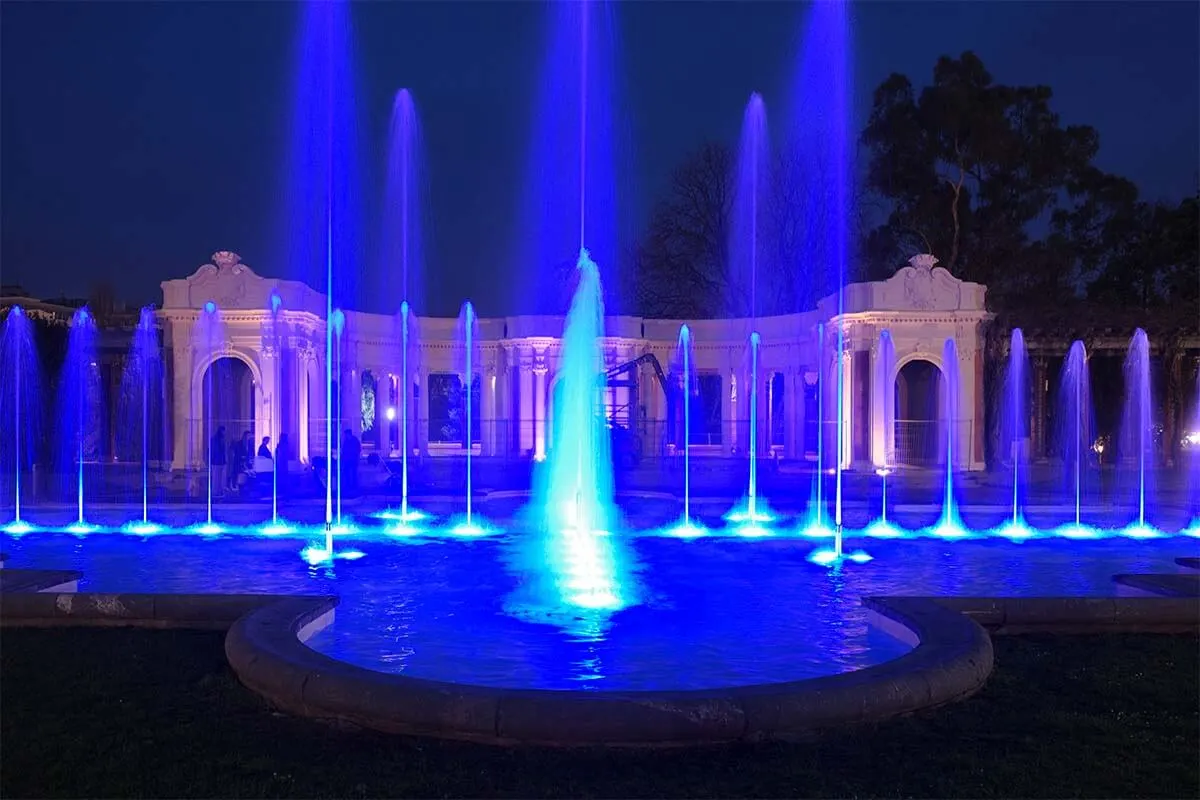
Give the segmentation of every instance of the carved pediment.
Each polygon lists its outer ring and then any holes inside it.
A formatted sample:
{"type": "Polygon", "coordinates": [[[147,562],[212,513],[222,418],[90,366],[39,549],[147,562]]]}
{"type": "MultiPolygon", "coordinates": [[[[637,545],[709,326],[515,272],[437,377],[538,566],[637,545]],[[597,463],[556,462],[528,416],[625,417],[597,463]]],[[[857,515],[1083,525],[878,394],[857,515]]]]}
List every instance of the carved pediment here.
{"type": "Polygon", "coordinates": [[[884,283],[883,306],[890,309],[922,311],[955,310],[961,307],[960,281],[952,276],[946,269],[936,266],[937,258],[929,254],[920,254],[910,259],[909,264],[884,283]]]}
{"type": "Polygon", "coordinates": [[[188,279],[189,299],[191,307],[199,307],[211,300],[222,308],[234,308],[259,307],[263,280],[242,262],[238,254],[231,251],[218,251],[212,255],[211,262],[203,265],[188,279]]]}

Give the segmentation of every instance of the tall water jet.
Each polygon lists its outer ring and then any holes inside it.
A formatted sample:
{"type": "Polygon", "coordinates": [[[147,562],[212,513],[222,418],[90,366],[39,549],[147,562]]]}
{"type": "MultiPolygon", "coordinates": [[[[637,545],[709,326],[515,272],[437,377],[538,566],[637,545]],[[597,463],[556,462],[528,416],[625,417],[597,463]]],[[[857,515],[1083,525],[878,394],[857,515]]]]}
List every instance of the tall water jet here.
{"type": "MultiPolygon", "coordinates": [[[[364,270],[348,268],[355,262],[362,242],[357,223],[357,127],[351,68],[352,40],[349,3],[342,0],[310,0],[304,4],[296,56],[294,107],[289,132],[291,143],[286,171],[289,182],[284,230],[286,261],[296,278],[324,293],[325,347],[324,435],[325,461],[331,471],[336,440],[333,426],[335,339],[335,309],[357,290],[368,296],[357,298],[368,302],[374,286],[358,285],[364,270]]],[[[336,516],[332,479],[326,481],[324,523],[331,530],[336,516]]]]}
{"type": "Polygon", "coordinates": [[[206,365],[203,383],[203,425],[201,433],[206,467],[206,515],[205,530],[215,531],[213,512],[214,486],[214,461],[225,463],[225,453],[214,450],[219,445],[216,434],[221,426],[214,429],[216,423],[216,387],[220,380],[220,367],[218,354],[226,341],[220,311],[215,302],[207,301],[198,317],[193,332],[193,349],[201,363],[206,365]]]}
{"type": "Polygon", "coordinates": [[[824,375],[825,371],[824,360],[825,327],[823,323],[817,323],[817,363],[815,392],[817,408],[816,419],[816,459],[810,494],[810,508],[802,528],[813,536],[819,537],[825,534],[824,479],[825,475],[825,440],[826,425],[824,415],[825,406],[824,397],[826,386],[824,375]]]}
{"type": "Polygon", "coordinates": [[[1188,488],[1192,517],[1190,532],[1196,535],[1200,535],[1200,364],[1198,364],[1195,391],[1193,398],[1193,412],[1190,422],[1190,429],[1185,432],[1183,440],[1187,447],[1186,457],[1188,462],[1188,488]]]}
{"type": "Polygon", "coordinates": [[[584,249],[578,260],[578,285],[566,320],[553,402],[553,431],[547,460],[536,476],[532,511],[537,534],[516,541],[511,563],[528,578],[517,597],[516,608],[569,625],[584,610],[612,612],[633,602],[635,591],[629,581],[631,554],[617,533],[619,523],[613,502],[614,495],[610,435],[605,414],[602,347],[604,311],[598,269],[584,249]]]}
{"type": "MultiPolygon", "coordinates": [[[[269,298],[269,311],[271,315],[271,325],[272,347],[276,356],[272,361],[275,372],[274,383],[277,393],[283,384],[282,367],[282,354],[280,336],[280,326],[279,317],[282,306],[282,299],[277,291],[272,291],[269,298]]],[[[277,440],[275,456],[272,460],[272,529],[279,529],[278,500],[279,492],[278,477],[280,454],[277,440]]],[[[280,413],[280,399],[275,399],[272,403],[272,414],[280,413]]],[[[277,429],[281,427],[283,420],[273,420],[272,429],[277,429]]],[[[287,457],[288,453],[282,453],[283,457],[287,457]]]]}
{"type": "Polygon", "coordinates": [[[41,368],[34,340],[32,321],[20,306],[11,306],[5,318],[0,349],[0,419],[12,421],[11,435],[4,436],[2,448],[3,462],[0,467],[5,475],[13,474],[14,518],[3,528],[10,533],[20,533],[31,529],[22,519],[22,475],[25,470],[32,469],[41,432],[42,403],[41,368]]]}
{"type": "MultiPolygon", "coordinates": [[[[604,273],[617,266],[628,221],[618,205],[618,176],[632,173],[617,167],[631,137],[627,115],[621,114],[616,77],[617,4],[595,0],[547,4],[543,44],[544,58],[526,168],[526,192],[515,261],[524,268],[512,280],[512,305],[527,313],[561,314],[571,301],[577,255],[585,245],[602,276],[602,289],[611,292],[620,285],[604,273]],[[530,293],[530,285],[545,289],[530,293]]],[[[607,298],[610,311],[617,306],[607,298]]]]}
{"type": "Polygon", "coordinates": [[[758,431],[759,391],[759,357],[761,338],[758,332],[750,332],[747,351],[748,394],[748,480],[746,496],[743,506],[727,515],[728,520],[742,524],[740,531],[743,535],[757,536],[765,534],[769,531],[762,527],[762,523],[770,522],[773,518],[758,497],[757,476],[757,465],[759,445],[758,431]]]}
{"type": "Polygon", "coordinates": [[[1074,509],[1074,527],[1077,531],[1082,529],[1082,501],[1088,455],[1094,438],[1090,381],[1087,355],[1083,341],[1076,340],[1071,344],[1067,357],[1064,361],[1060,378],[1057,435],[1057,450],[1063,460],[1068,490],[1073,497],[1074,509]]]}
{"type": "MultiPolygon", "coordinates": [[[[331,411],[338,443],[337,453],[335,525],[340,528],[342,523],[343,478],[347,468],[344,461],[343,404],[343,399],[346,389],[346,376],[343,372],[342,362],[343,354],[343,338],[346,321],[344,312],[340,309],[335,309],[331,315],[331,332],[333,339],[333,374],[336,375],[337,390],[331,411]]],[[[327,537],[327,543],[332,544],[332,532],[327,537]]],[[[331,546],[328,551],[332,554],[331,546]]]]}
{"type": "Polygon", "coordinates": [[[731,317],[741,316],[750,318],[752,331],[760,312],[760,254],[765,226],[764,219],[767,209],[765,194],[768,188],[769,142],[765,105],[760,95],[754,92],[745,107],[735,168],[728,248],[729,260],[727,311],[731,317]]]}
{"type": "Polygon", "coordinates": [[[392,107],[389,134],[383,234],[384,251],[380,273],[386,282],[383,288],[384,296],[420,307],[423,299],[423,221],[425,185],[423,143],[421,125],[412,93],[406,87],[396,93],[392,107]]]}
{"type": "Polygon", "coordinates": [[[399,319],[401,346],[400,407],[400,438],[402,475],[401,476],[401,494],[400,527],[405,527],[408,523],[421,519],[424,515],[409,506],[409,459],[411,450],[409,437],[410,419],[410,401],[413,386],[411,369],[412,351],[415,339],[414,330],[415,320],[408,302],[404,300],[401,304],[399,319]]]}
{"type": "Polygon", "coordinates": [[[1125,394],[1119,454],[1123,466],[1128,474],[1131,470],[1135,477],[1137,513],[1136,522],[1130,533],[1150,533],[1146,520],[1146,499],[1152,488],[1154,452],[1153,403],[1151,381],[1151,361],[1148,338],[1144,330],[1139,328],[1135,332],[1130,343],[1124,367],[1125,394]]]}
{"type": "Polygon", "coordinates": [[[894,341],[888,329],[883,329],[879,333],[871,396],[877,399],[880,410],[876,423],[881,423],[883,432],[882,447],[875,460],[876,472],[881,479],[881,507],[879,519],[867,528],[872,535],[882,536],[895,535],[899,533],[888,521],[888,507],[887,478],[894,468],[895,456],[895,392],[896,358],[894,341]]]}
{"type": "Polygon", "coordinates": [[[824,0],[810,6],[800,53],[786,142],[788,179],[804,196],[804,219],[799,223],[801,262],[815,269],[798,288],[816,295],[802,300],[813,303],[829,292],[835,304],[830,325],[835,325],[833,394],[836,433],[834,459],[834,534],[840,546],[843,517],[843,469],[847,462],[846,389],[842,365],[845,349],[844,291],[850,254],[852,206],[851,185],[854,176],[850,18],[849,3],[842,0],[824,0]]]}
{"type": "Polygon", "coordinates": [[[96,349],[96,327],[94,316],[84,307],[76,311],[70,323],[67,352],[59,387],[60,401],[60,452],[62,466],[75,466],[77,519],[71,528],[77,532],[89,530],[85,514],[85,463],[90,459],[95,462],[99,457],[100,422],[99,417],[101,381],[96,349]]]}
{"type": "Polygon", "coordinates": [[[1014,328],[1010,337],[1009,357],[1000,405],[1001,412],[1002,438],[1007,456],[1011,461],[1012,488],[1011,493],[1012,510],[1009,524],[1013,532],[1025,529],[1023,514],[1028,477],[1027,448],[1029,414],[1027,401],[1029,373],[1025,341],[1020,328],[1014,328]]]}
{"type": "Polygon", "coordinates": [[[692,335],[688,324],[682,324],[679,329],[677,352],[677,361],[681,378],[680,393],[682,405],[683,497],[683,520],[673,533],[681,537],[697,536],[703,534],[703,529],[694,523],[691,516],[690,491],[690,448],[692,431],[691,418],[693,399],[695,393],[694,358],[692,348],[692,335]]]}
{"type": "Polygon", "coordinates": [[[462,434],[465,453],[465,516],[463,524],[455,529],[461,533],[477,533],[480,529],[473,518],[472,459],[474,445],[474,433],[472,424],[473,410],[476,360],[474,350],[477,339],[477,320],[472,303],[468,301],[463,304],[459,319],[459,337],[461,344],[461,354],[459,361],[462,366],[460,385],[462,404],[461,412],[463,416],[460,430],[462,434]]]}
{"type": "Polygon", "coordinates": [[[961,447],[958,436],[960,404],[960,377],[956,342],[952,337],[945,340],[942,357],[941,416],[943,423],[943,453],[945,460],[945,474],[942,516],[935,529],[936,535],[951,538],[964,536],[965,530],[958,513],[954,488],[954,471],[957,453],[961,447]]]}
{"type": "Polygon", "coordinates": [[[118,432],[118,439],[123,445],[122,458],[139,460],[141,475],[141,521],[134,526],[135,532],[150,532],[153,528],[149,518],[149,473],[150,451],[155,430],[161,430],[161,402],[162,362],[155,313],[151,306],[141,309],[122,378],[121,403],[122,430],[118,432]]]}

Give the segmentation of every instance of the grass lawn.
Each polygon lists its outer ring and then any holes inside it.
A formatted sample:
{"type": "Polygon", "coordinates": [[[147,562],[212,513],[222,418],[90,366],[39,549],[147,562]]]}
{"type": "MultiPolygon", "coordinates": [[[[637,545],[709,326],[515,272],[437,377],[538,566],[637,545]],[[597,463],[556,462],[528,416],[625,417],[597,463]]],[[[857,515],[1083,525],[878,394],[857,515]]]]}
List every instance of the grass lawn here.
{"type": "Polygon", "coordinates": [[[740,745],[692,750],[640,751],[505,749],[344,731],[274,713],[237,683],[224,660],[221,634],[177,631],[3,629],[0,633],[0,797],[870,797],[1200,797],[1200,641],[1194,636],[1010,637],[996,640],[997,668],[986,690],[966,703],[809,744],[740,745]]]}

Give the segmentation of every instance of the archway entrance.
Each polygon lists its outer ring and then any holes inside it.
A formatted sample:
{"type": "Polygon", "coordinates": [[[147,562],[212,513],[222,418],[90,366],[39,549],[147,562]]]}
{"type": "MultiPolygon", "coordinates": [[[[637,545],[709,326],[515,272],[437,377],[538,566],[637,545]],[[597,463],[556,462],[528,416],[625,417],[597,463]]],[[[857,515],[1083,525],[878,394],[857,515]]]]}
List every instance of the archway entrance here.
{"type": "Polygon", "coordinates": [[[898,372],[895,384],[895,458],[898,465],[927,467],[936,465],[944,461],[943,449],[940,445],[942,422],[942,377],[940,369],[931,361],[919,359],[906,363],[898,372]]]}
{"type": "Polygon", "coordinates": [[[257,389],[249,366],[239,358],[229,356],[218,358],[206,369],[203,380],[201,406],[203,410],[202,433],[205,441],[217,432],[221,425],[225,427],[226,441],[231,442],[249,432],[253,441],[256,432],[255,415],[257,389]]]}

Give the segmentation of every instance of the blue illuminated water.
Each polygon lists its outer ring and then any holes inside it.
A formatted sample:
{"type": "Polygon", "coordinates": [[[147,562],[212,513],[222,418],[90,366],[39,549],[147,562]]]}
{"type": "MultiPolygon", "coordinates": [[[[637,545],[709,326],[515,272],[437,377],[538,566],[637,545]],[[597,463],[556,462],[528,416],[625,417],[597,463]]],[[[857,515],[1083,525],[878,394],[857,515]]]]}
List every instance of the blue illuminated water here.
{"type": "Polygon", "coordinates": [[[12,429],[0,441],[0,480],[13,479],[11,494],[14,504],[14,517],[10,525],[22,527],[22,474],[32,468],[35,460],[42,428],[41,366],[33,337],[33,326],[29,317],[20,306],[12,306],[5,317],[0,342],[0,419],[12,422],[12,429]]]}
{"type": "Polygon", "coordinates": [[[806,678],[859,668],[900,656],[908,647],[870,626],[860,598],[877,594],[998,595],[1117,595],[1111,575],[1121,572],[1175,571],[1172,557],[1200,551],[1195,540],[1008,541],[869,541],[872,563],[827,569],[806,560],[819,543],[784,538],[638,538],[631,544],[644,568],[643,604],[612,614],[606,625],[568,629],[534,623],[505,613],[505,598],[520,587],[505,565],[499,538],[369,539],[358,543],[363,558],[311,566],[297,555],[305,542],[294,539],[100,536],[44,535],[0,538],[12,566],[83,570],[80,591],[241,592],[336,594],[342,598],[334,624],[308,643],[318,651],[373,669],[420,677],[506,687],[566,689],[695,689],[806,678]]]}

